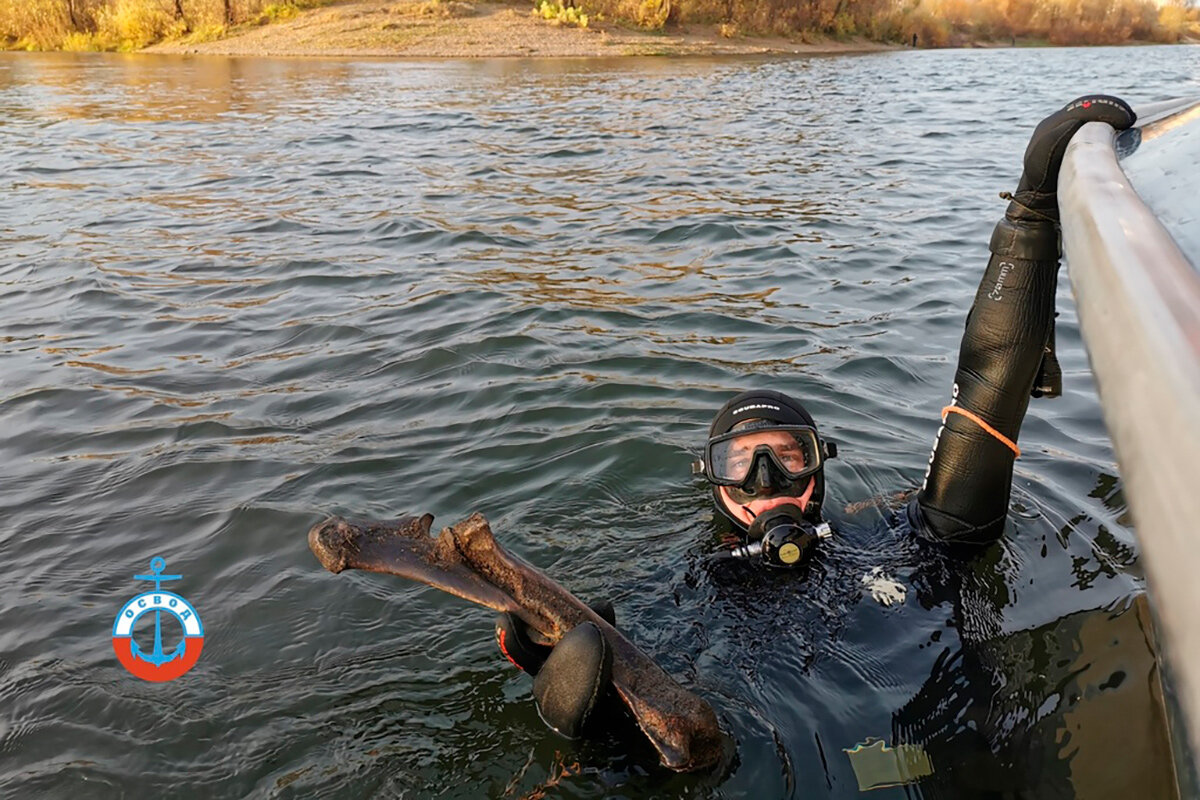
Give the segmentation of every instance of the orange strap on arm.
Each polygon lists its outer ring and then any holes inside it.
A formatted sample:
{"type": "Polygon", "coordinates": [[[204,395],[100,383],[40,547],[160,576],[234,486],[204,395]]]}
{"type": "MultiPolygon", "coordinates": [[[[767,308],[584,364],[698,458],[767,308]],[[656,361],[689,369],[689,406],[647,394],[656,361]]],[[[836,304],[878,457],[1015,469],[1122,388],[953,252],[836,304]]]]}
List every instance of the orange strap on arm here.
{"type": "Polygon", "coordinates": [[[1013,452],[1015,458],[1020,458],[1021,452],[1017,444],[1002,434],[976,414],[964,408],[950,404],[942,409],[941,416],[943,423],[949,413],[957,413],[973,421],[1007,447],[1013,452]]]}

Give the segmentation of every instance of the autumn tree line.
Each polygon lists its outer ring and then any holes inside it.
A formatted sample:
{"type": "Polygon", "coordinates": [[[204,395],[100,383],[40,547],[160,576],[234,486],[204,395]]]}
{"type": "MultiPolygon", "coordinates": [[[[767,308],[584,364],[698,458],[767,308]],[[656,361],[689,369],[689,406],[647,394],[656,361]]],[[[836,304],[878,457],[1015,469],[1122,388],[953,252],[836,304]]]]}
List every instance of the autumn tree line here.
{"type": "MultiPolygon", "coordinates": [[[[650,28],[692,23],[717,24],[723,35],[770,34],[804,39],[862,37],[878,41],[912,44],[922,47],[958,46],[983,41],[1069,45],[1118,44],[1132,41],[1173,42],[1200,37],[1200,0],[574,0],[573,5],[607,21],[650,28]]],[[[305,7],[327,4],[334,0],[0,0],[0,47],[36,50],[133,50],[167,39],[202,41],[219,38],[238,26],[264,24],[293,16],[305,7]]]]}
{"type": "Polygon", "coordinates": [[[248,24],[263,24],[293,16],[306,7],[327,4],[330,0],[0,0],[0,48],[36,50],[136,50],[156,42],[170,39],[211,40],[221,38],[231,29],[248,24]]]}
{"type": "MultiPolygon", "coordinates": [[[[914,34],[919,47],[961,46],[979,41],[1016,44],[1018,40],[1063,45],[1117,44],[1133,41],[1173,42],[1200,36],[1200,8],[1185,0],[1168,0],[1161,6],[1154,0],[682,0],[671,16],[682,22],[690,20],[716,22],[742,31],[783,35],[864,36],[872,40],[912,44],[914,34]]],[[[633,0],[600,0],[618,5],[633,0]]]]}

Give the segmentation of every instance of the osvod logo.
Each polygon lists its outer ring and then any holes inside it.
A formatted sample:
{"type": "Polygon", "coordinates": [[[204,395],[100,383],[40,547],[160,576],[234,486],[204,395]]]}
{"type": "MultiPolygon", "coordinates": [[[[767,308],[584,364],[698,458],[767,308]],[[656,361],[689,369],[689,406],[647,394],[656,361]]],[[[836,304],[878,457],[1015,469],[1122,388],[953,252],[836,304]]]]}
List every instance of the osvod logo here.
{"type": "Polygon", "coordinates": [[[161,682],[173,680],[183,675],[196,664],[203,646],[203,627],[196,609],[180,595],[160,589],[162,582],[182,579],[180,575],[165,575],[161,573],[167,564],[162,557],[154,557],[150,563],[152,575],[135,575],[134,579],[154,581],[155,588],[132,598],[122,607],[114,622],[112,639],[115,652],[122,665],[135,676],[148,681],[161,682]],[[133,637],[134,626],[138,619],[149,612],[154,614],[154,644],[150,653],[141,649],[133,637]],[[165,616],[168,629],[167,635],[178,634],[178,626],[182,628],[182,636],[172,648],[165,650],[163,644],[165,616]]]}

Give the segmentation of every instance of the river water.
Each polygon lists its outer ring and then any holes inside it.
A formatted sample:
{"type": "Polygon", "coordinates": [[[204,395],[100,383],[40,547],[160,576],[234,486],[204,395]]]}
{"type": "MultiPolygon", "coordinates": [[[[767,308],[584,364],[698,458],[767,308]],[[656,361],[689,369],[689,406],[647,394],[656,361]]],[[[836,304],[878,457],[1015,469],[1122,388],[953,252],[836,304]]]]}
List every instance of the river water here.
{"type": "MultiPolygon", "coordinates": [[[[1084,91],[1114,92],[1137,104],[1200,91],[1200,47],[905,52],[802,59],[421,62],[3,54],[0,58],[0,561],[0,794],[7,797],[858,797],[959,797],[1170,797],[1171,765],[1137,545],[1064,279],[1060,281],[1058,343],[1066,394],[1032,403],[1022,431],[1008,536],[978,557],[956,561],[889,528],[886,506],[850,513],[847,504],[916,487],[948,395],[964,319],[1029,133],[1039,117],[1084,91]],[[728,761],[710,774],[672,775],[627,727],[572,743],[544,729],[529,698],[529,681],[496,652],[489,612],[431,589],[381,575],[325,573],[306,548],[305,531],[327,513],[382,518],[429,510],[445,525],[480,510],[503,542],[585,599],[612,599],[621,628],[676,679],[714,704],[729,741],[728,761]],[[806,572],[785,575],[713,565],[719,533],[706,490],[688,475],[712,414],[735,390],[771,386],[802,397],[842,454],[829,464],[827,508],[839,532],[806,572]],[[171,684],[143,683],[120,667],[110,641],[114,617],[158,555],[204,621],[204,651],[194,670],[171,684]],[[896,581],[905,599],[886,607],[864,585],[866,574],[896,581]]],[[[134,636],[149,650],[154,632],[141,623],[134,636]]]]}

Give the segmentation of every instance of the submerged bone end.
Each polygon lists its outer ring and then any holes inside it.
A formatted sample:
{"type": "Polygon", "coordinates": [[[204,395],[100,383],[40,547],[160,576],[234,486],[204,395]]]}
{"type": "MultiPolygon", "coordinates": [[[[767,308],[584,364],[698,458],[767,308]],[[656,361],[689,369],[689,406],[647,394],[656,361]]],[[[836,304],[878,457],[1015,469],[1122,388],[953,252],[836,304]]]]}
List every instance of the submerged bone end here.
{"type": "Polygon", "coordinates": [[[690,772],[710,769],[724,761],[726,740],[720,729],[714,712],[708,707],[703,726],[691,733],[691,740],[685,756],[673,769],[690,772]]]}
{"type": "Polygon", "coordinates": [[[336,575],[347,568],[347,552],[354,539],[355,527],[345,519],[338,517],[331,517],[313,526],[308,533],[308,543],[311,550],[323,567],[336,575]]]}
{"type": "Polygon", "coordinates": [[[669,769],[679,772],[692,772],[708,769],[721,762],[723,755],[723,737],[715,719],[715,715],[710,714],[711,720],[706,719],[700,727],[691,727],[694,722],[682,728],[658,730],[660,736],[654,739],[654,744],[659,753],[660,763],[669,769]]]}
{"type": "MultiPolygon", "coordinates": [[[[680,694],[672,698],[662,698],[649,704],[644,694],[648,687],[636,685],[636,680],[633,686],[617,684],[617,688],[628,706],[633,712],[639,726],[653,744],[664,767],[679,772],[691,772],[707,770],[729,761],[731,742],[721,730],[715,711],[706,701],[678,686],[680,694]]],[[[670,681],[664,673],[661,678],[670,681]]]]}

